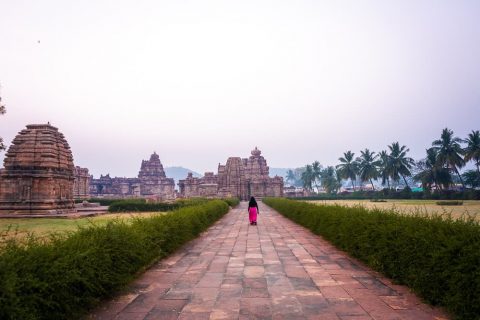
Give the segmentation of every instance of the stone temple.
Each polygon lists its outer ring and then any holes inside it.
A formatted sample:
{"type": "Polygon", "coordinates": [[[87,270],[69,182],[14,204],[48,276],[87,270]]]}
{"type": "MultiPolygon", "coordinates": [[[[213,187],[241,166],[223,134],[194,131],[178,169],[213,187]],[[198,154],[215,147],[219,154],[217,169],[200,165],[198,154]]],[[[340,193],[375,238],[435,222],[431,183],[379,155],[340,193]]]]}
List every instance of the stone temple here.
{"type": "Polygon", "coordinates": [[[193,197],[224,198],[229,197],[236,197],[242,200],[247,200],[252,196],[257,198],[270,197],[283,197],[283,178],[278,176],[273,177],[269,177],[269,168],[265,159],[256,146],[249,158],[232,157],[228,158],[225,165],[218,164],[218,172],[215,176],[212,172],[206,172],[203,178],[194,178],[190,173],[185,180],[179,180],[180,197],[193,197]]]}
{"type": "Polygon", "coordinates": [[[74,178],[74,167],[72,154],[69,146],[63,134],[59,132],[57,128],[47,124],[32,124],[25,127],[14,139],[6,154],[4,166],[0,173],[0,213],[25,214],[50,214],[65,213],[74,210],[73,190],[74,178]]]}
{"type": "Polygon", "coordinates": [[[114,198],[118,197],[122,198],[137,197],[151,198],[157,200],[171,200],[175,198],[175,184],[174,179],[166,177],[163,166],[158,155],[154,151],[149,160],[142,160],[140,170],[137,178],[110,177],[110,175],[101,175],[99,179],[92,179],[90,185],[90,196],[110,197],[114,198]]]}

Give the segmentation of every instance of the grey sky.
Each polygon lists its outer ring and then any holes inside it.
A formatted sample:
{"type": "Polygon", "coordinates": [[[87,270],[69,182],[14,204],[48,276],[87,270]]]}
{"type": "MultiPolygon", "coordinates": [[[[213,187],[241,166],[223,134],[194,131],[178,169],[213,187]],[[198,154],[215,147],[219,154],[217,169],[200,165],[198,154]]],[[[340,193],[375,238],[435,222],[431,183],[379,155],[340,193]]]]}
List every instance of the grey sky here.
{"type": "Polygon", "coordinates": [[[417,159],[424,156],[424,151],[447,125],[463,138],[473,129],[480,130],[480,1],[109,1],[34,1],[0,0],[0,82],[8,113],[0,119],[0,134],[8,144],[27,123],[43,123],[49,121],[64,133],[72,149],[76,165],[88,167],[93,174],[108,173],[117,176],[136,176],[142,160],[156,150],[165,166],[180,165],[199,171],[216,171],[217,162],[224,163],[228,156],[248,156],[251,149],[258,145],[272,167],[296,167],[318,160],[325,165],[336,164],[343,151],[351,150],[357,153],[366,147],[377,152],[396,140],[412,149],[410,155],[417,159]]]}

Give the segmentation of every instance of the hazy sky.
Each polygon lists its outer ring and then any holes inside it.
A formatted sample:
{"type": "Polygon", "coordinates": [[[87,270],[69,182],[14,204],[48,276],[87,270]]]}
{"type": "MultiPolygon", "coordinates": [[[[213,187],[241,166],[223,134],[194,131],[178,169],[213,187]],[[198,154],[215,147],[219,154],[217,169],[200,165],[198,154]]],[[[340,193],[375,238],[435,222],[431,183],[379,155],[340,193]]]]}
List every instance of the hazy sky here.
{"type": "Polygon", "coordinates": [[[88,168],[96,176],[104,172],[116,176],[136,176],[142,159],[147,159],[154,150],[158,153],[164,166],[180,165],[200,172],[213,171],[230,156],[247,157],[256,145],[260,148],[271,167],[296,167],[318,160],[324,165],[336,164],[343,151],[369,148],[378,152],[396,140],[411,148],[410,155],[417,159],[424,156],[425,150],[447,125],[463,138],[473,129],[480,130],[480,0],[382,1],[244,1],[97,1],[0,0],[0,73],[1,93],[8,113],[0,118],[0,134],[8,144],[26,124],[51,122],[65,135],[72,149],[75,164],[88,168]]]}

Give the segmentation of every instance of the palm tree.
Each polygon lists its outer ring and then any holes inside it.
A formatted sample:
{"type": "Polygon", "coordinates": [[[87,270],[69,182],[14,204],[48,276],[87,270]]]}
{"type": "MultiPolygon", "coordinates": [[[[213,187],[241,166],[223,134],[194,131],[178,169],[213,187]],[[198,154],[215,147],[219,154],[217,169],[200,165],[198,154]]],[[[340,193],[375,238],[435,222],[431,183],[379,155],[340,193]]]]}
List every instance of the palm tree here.
{"type": "Polygon", "coordinates": [[[357,158],[359,169],[359,173],[361,181],[364,182],[370,181],[373,190],[375,190],[372,180],[376,180],[379,176],[378,169],[381,161],[377,160],[378,155],[375,154],[375,152],[370,152],[368,148],[363,151],[359,151],[361,152],[361,156],[357,158]]]}
{"type": "Polygon", "coordinates": [[[480,187],[480,173],[475,170],[469,170],[465,172],[462,175],[465,180],[466,185],[468,185],[472,188],[475,188],[480,187]]]}
{"type": "Polygon", "coordinates": [[[386,183],[388,187],[389,190],[390,188],[390,173],[391,169],[389,156],[387,152],[388,151],[382,150],[379,154],[380,164],[379,169],[382,180],[382,183],[383,187],[386,183]]]}
{"type": "Polygon", "coordinates": [[[286,174],[286,181],[292,183],[290,184],[295,184],[296,180],[296,177],[294,172],[292,171],[294,170],[289,169],[286,174]]]}
{"type": "Polygon", "coordinates": [[[316,181],[320,181],[321,177],[322,166],[321,165],[319,161],[314,161],[311,166],[312,166],[312,183],[314,183],[318,193],[319,187],[316,181]]]}
{"type": "Polygon", "coordinates": [[[337,175],[333,166],[329,166],[321,171],[321,183],[327,193],[331,194],[337,192],[341,185],[340,181],[338,179],[337,175]]]}
{"type": "Polygon", "coordinates": [[[313,171],[312,166],[308,164],[305,168],[305,171],[302,172],[301,177],[301,178],[303,182],[303,187],[309,191],[313,190],[312,189],[313,175],[313,171]]]}
{"type": "Polygon", "coordinates": [[[423,188],[430,190],[433,184],[435,184],[436,188],[442,190],[442,186],[446,188],[452,183],[451,176],[447,168],[445,168],[439,165],[437,159],[438,152],[434,148],[430,148],[426,150],[427,154],[426,158],[418,162],[416,166],[418,171],[416,175],[414,176],[414,180],[419,181],[422,183],[423,188]]]}
{"type": "Polygon", "coordinates": [[[465,152],[464,161],[467,162],[471,160],[474,160],[475,164],[476,165],[478,174],[480,175],[480,131],[476,130],[475,132],[473,129],[471,133],[470,133],[465,141],[467,145],[464,151],[465,152]]]}
{"type": "Polygon", "coordinates": [[[339,158],[340,164],[336,166],[337,171],[340,177],[346,179],[350,179],[352,184],[353,189],[355,192],[355,181],[357,176],[358,168],[357,163],[354,159],[354,152],[353,154],[350,150],[346,152],[344,152],[344,156],[339,158]]]}
{"type": "Polygon", "coordinates": [[[412,158],[405,156],[409,150],[406,146],[400,146],[399,142],[395,142],[391,145],[387,147],[390,149],[389,160],[389,166],[388,164],[390,176],[393,180],[398,182],[401,176],[403,179],[407,188],[409,187],[405,177],[412,175],[410,170],[413,166],[415,162],[412,158]]]}
{"type": "Polygon", "coordinates": [[[464,152],[460,144],[462,141],[462,139],[453,136],[454,134],[452,130],[445,128],[442,132],[440,139],[432,142],[432,145],[438,153],[437,160],[441,166],[445,167],[456,172],[462,184],[463,188],[465,188],[465,185],[461,176],[459,172],[458,168],[462,168],[465,164],[465,162],[462,156],[464,152]]]}

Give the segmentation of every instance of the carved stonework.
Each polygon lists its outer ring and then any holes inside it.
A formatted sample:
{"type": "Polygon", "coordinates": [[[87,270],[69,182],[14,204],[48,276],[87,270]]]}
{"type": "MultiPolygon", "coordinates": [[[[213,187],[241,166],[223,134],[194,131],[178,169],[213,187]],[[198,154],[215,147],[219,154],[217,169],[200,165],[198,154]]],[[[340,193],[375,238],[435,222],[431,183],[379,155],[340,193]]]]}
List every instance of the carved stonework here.
{"type": "Polygon", "coordinates": [[[82,168],[78,166],[77,165],[74,169],[74,184],[73,195],[75,199],[88,199],[90,196],[90,181],[91,177],[87,168],[82,168]]]}
{"type": "Polygon", "coordinates": [[[30,124],[16,136],[7,152],[4,162],[4,168],[0,175],[0,212],[16,214],[59,213],[70,211],[74,208],[73,194],[74,172],[73,157],[69,146],[62,133],[49,124],[30,124]]]}
{"type": "Polygon", "coordinates": [[[256,148],[251,153],[249,158],[243,159],[236,157],[230,157],[225,165],[218,164],[218,174],[206,173],[204,177],[200,178],[193,178],[191,174],[185,179],[179,181],[180,196],[187,198],[190,197],[218,197],[222,198],[231,197],[236,197],[243,200],[247,200],[251,195],[259,198],[266,197],[283,197],[283,178],[277,176],[273,178],[269,177],[269,168],[265,159],[261,155],[261,151],[256,148]]]}

